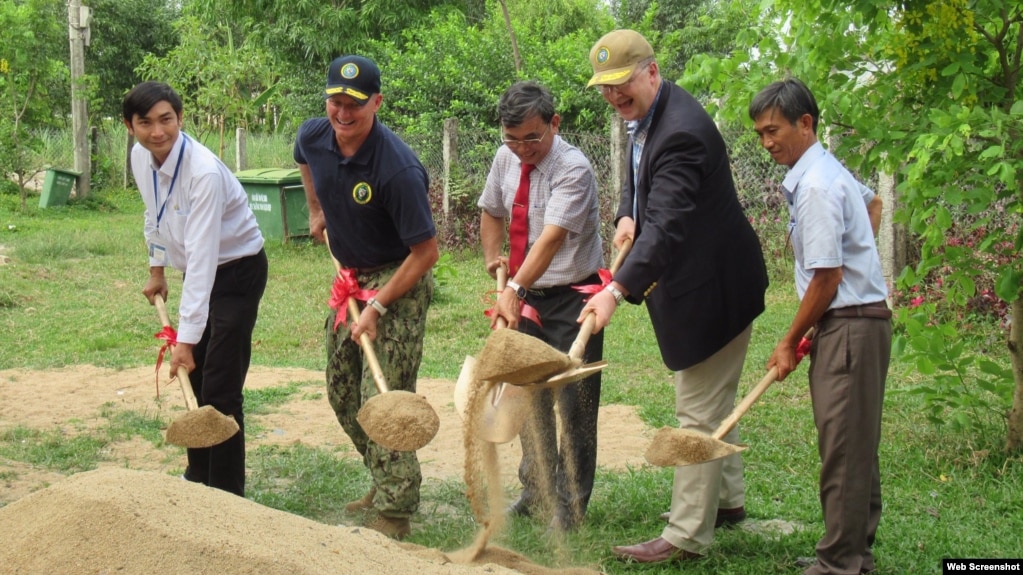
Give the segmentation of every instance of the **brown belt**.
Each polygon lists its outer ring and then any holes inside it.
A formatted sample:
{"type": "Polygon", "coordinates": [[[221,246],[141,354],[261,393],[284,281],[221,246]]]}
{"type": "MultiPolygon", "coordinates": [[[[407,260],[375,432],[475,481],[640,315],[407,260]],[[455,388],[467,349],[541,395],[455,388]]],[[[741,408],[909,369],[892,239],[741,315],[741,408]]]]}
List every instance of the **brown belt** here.
{"type": "Polygon", "coordinates": [[[892,316],[892,312],[888,307],[885,301],[878,302],[839,308],[829,310],[822,315],[821,319],[842,318],[857,318],[890,319],[892,316]]]}

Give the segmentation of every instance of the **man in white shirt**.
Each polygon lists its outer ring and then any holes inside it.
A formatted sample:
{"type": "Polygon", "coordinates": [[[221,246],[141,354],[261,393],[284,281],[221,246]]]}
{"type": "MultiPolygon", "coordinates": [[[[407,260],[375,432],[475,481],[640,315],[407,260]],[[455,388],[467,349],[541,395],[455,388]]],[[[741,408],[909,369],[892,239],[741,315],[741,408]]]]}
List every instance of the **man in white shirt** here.
{"type": "Polygon", "coordinates": [[[122,101],[123,123],[137,141],[131,152],[131,167],[145,207],[144,232],[148,248],[150,276],[142,292],[152,305],[157,294],[166,299],[169,290],[163,268],[170,266],[183,272],[177,339],[170,356],[170,373],[186,367],[199,405],[209,405],[236,420],[241,430],[230,439],[213,447],[187,450],[188,464],[184,478],[244,496],[245,456],[242,389],[251,357],[251,338],[267,277],[268,264],[263,248],[264,240],[248,204],[247,195],[236,177],[211,151],[181,131],[182,100],[170,86],[156,82],[144,82],[134,87],[122,101]]]}

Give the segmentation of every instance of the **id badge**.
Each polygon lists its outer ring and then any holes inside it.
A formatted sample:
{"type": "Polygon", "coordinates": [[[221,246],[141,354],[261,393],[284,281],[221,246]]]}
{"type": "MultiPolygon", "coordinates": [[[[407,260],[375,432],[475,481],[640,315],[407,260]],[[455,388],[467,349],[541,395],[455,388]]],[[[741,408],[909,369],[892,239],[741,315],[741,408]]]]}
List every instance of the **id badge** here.
{"type": "Polygon", "coordinates": [[[152,265],[156,267],[166,267],[168,263],[167,249],[162,245],[154,242],[150,242],[149,247],[149,257],[152,265]]]}

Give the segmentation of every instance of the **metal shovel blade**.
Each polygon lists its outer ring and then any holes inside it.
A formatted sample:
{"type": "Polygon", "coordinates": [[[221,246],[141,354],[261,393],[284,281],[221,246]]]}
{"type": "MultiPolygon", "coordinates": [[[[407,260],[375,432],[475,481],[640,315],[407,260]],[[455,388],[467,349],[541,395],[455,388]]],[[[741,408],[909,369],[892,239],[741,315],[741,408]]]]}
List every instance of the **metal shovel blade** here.
{"type": "Polygon", "coordinates": [[[467,413],[470,408],[470,394],[472,390],[476,360],[467,355],[455,385],[454,400],[456,409],[464,421],[475,426],[475,436],[484,441],[491,443],[506,443],[514,439],[519,433],[527,415],[530,399],[527,391],[516,386],[503,383],[492,384],[488,382],[478,382],[489,387],[485,390],[486,396],[477,400],[479,413],[475,422],[468,420],[473,414],[467,413]]]}

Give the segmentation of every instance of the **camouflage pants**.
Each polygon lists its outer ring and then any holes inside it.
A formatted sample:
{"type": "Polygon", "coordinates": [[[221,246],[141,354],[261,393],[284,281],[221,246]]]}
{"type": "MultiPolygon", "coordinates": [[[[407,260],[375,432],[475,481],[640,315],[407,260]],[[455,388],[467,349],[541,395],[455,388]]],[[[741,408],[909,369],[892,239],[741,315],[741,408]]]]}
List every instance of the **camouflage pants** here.
{"type": "MultiPolygon", "coordinates": [[[[416,453],[392,451],[370,440],[356,419],[357,412],[367,400],[378,394],[368,363],[364,363],[360,347],[351,337],[350,328],[339,324],[337,331],[333,331],[334,313],[332,309],[325,324],[327,361],[326,376],[328,399],[342,428],[351,439],[370,472],[376,491],[374,505],[381,515],[392,517],[409,517],[417,510],[420,498],[421,470],[416,453]]],[[[374,349],[389,389],[414,392],[422,353],[427,312],[433,293],[432,273],[427,273],[400,299],[389,304],[389,312],[378,320],[374,349]]],[[[376,272],[357,275],[360,288],[374,290],[384,286],[397,268],[390,268],[376,272]]]]}

